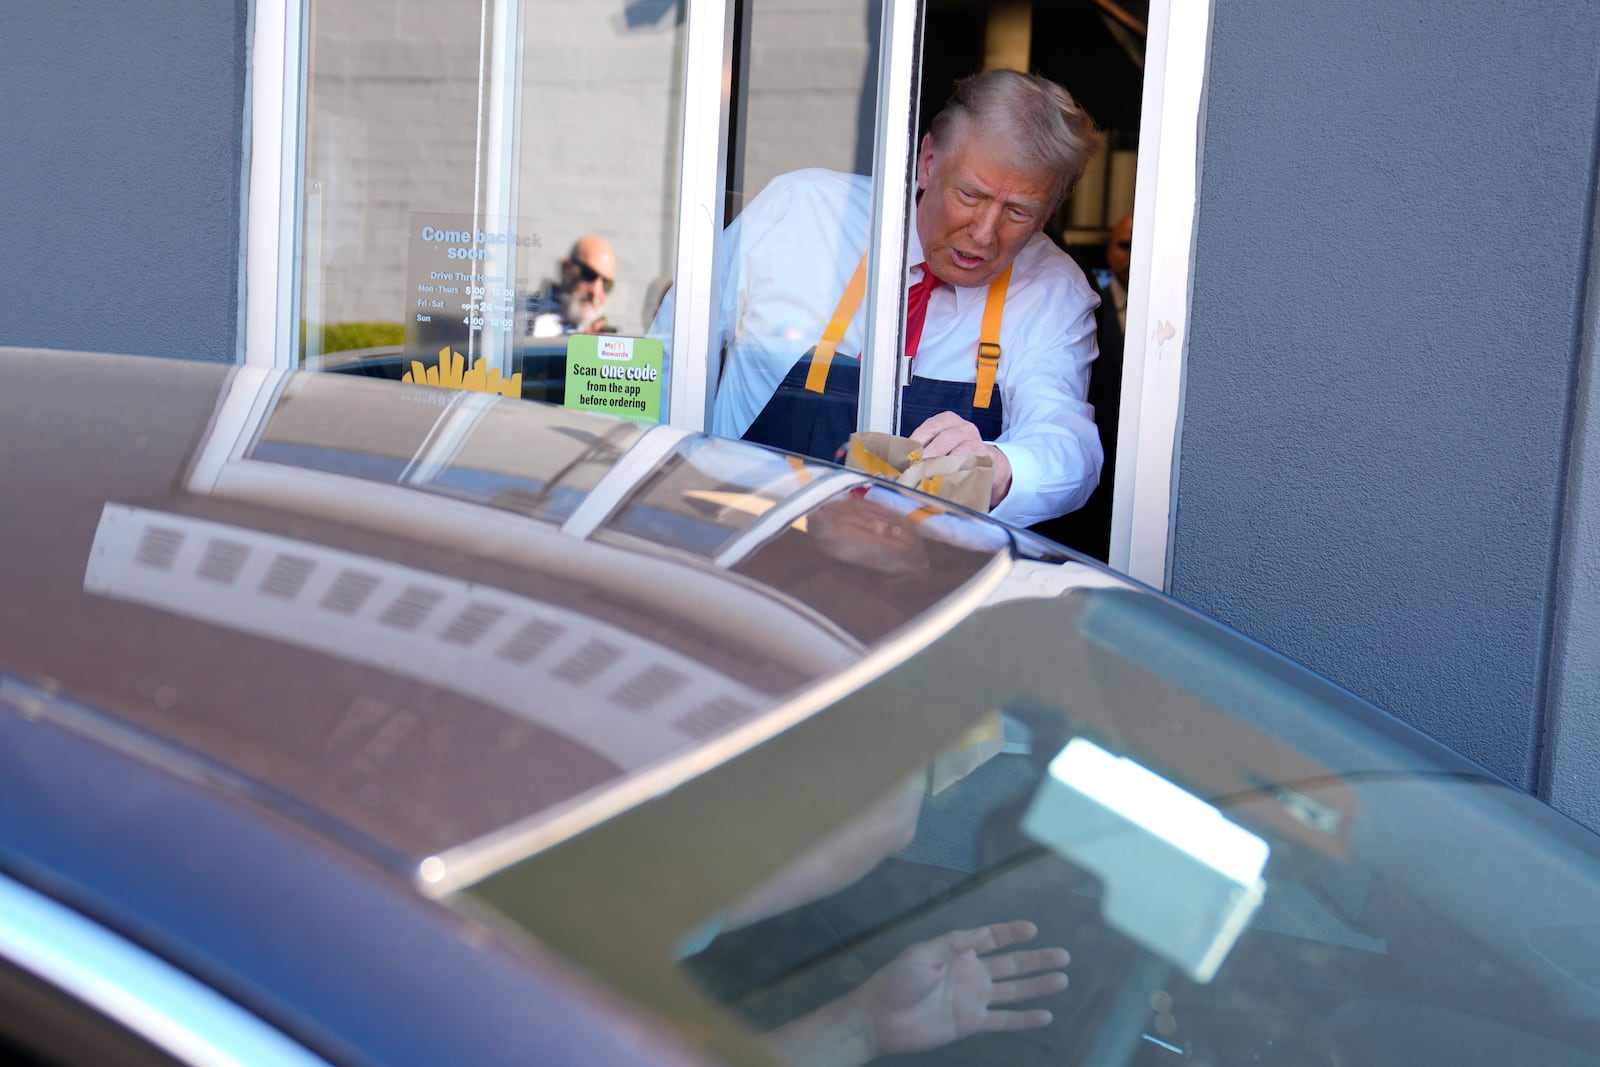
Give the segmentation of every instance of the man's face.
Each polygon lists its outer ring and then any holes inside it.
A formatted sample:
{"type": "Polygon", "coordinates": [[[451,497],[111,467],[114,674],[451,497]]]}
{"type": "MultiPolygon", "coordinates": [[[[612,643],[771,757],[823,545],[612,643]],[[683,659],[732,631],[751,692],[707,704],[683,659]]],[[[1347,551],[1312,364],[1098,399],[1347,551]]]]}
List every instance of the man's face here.
{"type": "Polygon", "coordinates": [[[589,241],[581,241],[573,249],[571,253],[562,263],[562,313],[577,329],[587,329],[602,317],[608,290],[614,281],[615,257],[608,247],[589,241]]]}
{"type": "Polygon", "coordinates": [[[1049,175],[1015,171],[997,159],[984,142],[982,133],[964,119],[945,132],[948,143],[942,147],[926,136],[919,151],[917,177],[923,193],[918,202],[915,222],[926,260],[935,276],[956,286],[985,286],[1005,269],[1046,222],[1053,182],[1049,175]]]}
{"type": "Polygon", "coordinates": [[[1108,266],[1114,276],[1125,288],[1128,284],[1131,259],[1131,251],[1133,232],[1133,215],[1127,215],[1117,222],[1113,228],[1106,249],[1106,255],[1108,266]]]}

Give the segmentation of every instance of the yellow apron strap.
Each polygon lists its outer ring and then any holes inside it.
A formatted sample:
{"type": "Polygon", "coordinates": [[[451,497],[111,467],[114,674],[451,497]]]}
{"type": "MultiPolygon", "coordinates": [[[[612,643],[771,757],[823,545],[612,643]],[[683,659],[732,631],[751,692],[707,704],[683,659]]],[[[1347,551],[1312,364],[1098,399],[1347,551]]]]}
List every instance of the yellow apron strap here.
{"type": "MultiPolygon", "coordinates": [[[[989,285],[980,332],[973,406],[986,409],[990,406],[1001,352],[999,341],[1005,298],[1013,268],[1009,266],[989,285]]],[[[837,348],[864,298],[866,281],[867,255],[863,254],[814,351],[805,384],[807,391],[824,394],[829,369],[837,348]]]]}
{"type": "Polygon", "coordinates": [[[838,345],[863,300],[866,282],[867,254],[864,253],[814,351],[804,388],[815,393],[824,393],[830,365],[838,345]]]}
{"type": "Polygon", "coordinates": [[[974,398],[974,407],[984,409],[990,406],[1001,351],[999,340],[1005,298],[1013,266],[1008,266],[989,286],[980,332],[974,398]]]}

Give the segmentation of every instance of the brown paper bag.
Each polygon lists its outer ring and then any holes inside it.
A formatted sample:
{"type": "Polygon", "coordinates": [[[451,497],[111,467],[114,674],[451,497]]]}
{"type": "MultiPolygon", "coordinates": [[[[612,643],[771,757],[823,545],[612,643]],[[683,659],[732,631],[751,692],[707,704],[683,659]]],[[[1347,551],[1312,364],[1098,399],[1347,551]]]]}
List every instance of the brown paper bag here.
{"type": "Polygon", "coordinates": [[[919,446],[909,438],[878,432],[858,432],[852,434],[847,445],[845,463],[847,467],[925,492],[978,511],[988,512],[993,481],[993,460],[987,455],[944,456],[931,459],[921,459],[919,446]]]}

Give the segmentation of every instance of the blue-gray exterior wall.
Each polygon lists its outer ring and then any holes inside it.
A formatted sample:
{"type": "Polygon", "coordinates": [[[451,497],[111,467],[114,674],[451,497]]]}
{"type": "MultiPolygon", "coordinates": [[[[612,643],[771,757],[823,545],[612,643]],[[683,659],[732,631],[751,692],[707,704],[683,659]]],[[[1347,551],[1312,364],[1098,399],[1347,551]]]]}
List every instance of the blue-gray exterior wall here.
{"type": "MultiPolygon", "coordinates": [[[[1499,0],[1215,0],[1171,582],[1173,593],[1327,674],[1527,790],[1546,786],[1552,664],[1579,667],[1600,643],[1600,619],[1575,617],[1580,632],[1553,632],[1556,594],[1584,572],[1581,555],[1561,567],[1557,549],[1581,517],[1566,511],[1571,441],[1595,175],[1600,28],[1591,0],[1508,6],[1499,0]]],[[[1580,739],[1595,732],[1579,707],[1564,721],[1580,739]]]]}
{"type": "Polygon", "coordinates": [[[112,351],[229,361],[237,357],[242,151],[248,3],[126,4],[92,0],[0,4],[0,189],[4,189],[0,227],[0,339],[17,346],[112,351]]]}
{"type": "Polygon", "coordinates": [[[1563,534],[1557,562],[1547,743],[1540,791],[1551,803],[1592,827],[1600,829],[1600,663],[1600,362],[1600,244],[1598,240],[1591,248],[1579,374],[1562,525],[1563,534]]]}

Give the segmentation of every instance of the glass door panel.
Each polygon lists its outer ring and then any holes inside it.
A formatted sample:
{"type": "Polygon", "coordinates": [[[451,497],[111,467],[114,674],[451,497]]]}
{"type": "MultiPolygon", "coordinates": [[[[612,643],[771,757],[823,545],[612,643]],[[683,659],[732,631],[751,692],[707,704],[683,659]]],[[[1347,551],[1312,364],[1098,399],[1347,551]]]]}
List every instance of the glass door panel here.
{"type": "Polygon", "coordinates": [[[858,423],[855,385],[868,317],[859,292],[854,315],[840,306],[870,243],[882,0],[742,0],[736,8],[725,230],[718,249],[720,281],[713,303],[712,354],[720,372],[709,426],[718,434],[756,439],[830,459],[858,423]],[[839,336],[829,338],[832,371],[818,370],[817,382],[834,380],[826,392],[804,389],[804,377],[831,318],[841,319],[839,336]]]}
{"type": "MultiPolygon", "coordinates": [[[[674,246],[684,33],[681,4],[592,0],[311,0],[299,363],[306,366],[564,402],[570,343],[590,368],[620,340],[641,335],[670,273],[674,246]]],[[[617,395],[635,403],[624,412],[652,419],[660,412],[648,389],[631,398],[625,385],[617,395]]]]}

